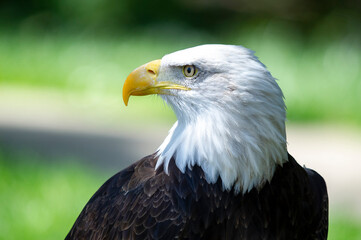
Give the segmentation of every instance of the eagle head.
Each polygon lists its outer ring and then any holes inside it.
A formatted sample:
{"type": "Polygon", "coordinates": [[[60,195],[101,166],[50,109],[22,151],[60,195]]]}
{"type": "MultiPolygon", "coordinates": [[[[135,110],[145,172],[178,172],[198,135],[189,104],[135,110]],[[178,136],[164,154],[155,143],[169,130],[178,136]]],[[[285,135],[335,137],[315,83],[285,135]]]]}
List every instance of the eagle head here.
{"type": "Polygon", "coordinates": [[[191,169],[196,164],[203,169],[206,179],[209,183],[215,183],[220,176],[225,190],[232,190],[245,193],[255,187],[260,187],[267,181],[271,179],[277,165],[287,161],[287,153],[285,127],[286,112],[282,92],[275,80],[266,68],[250,50],[241,46],[211,44],[199,46],[179,51],[166,55],[160,60],[155,60],[136,69],[127,77],[123,89],[123,99],[126,106],[131,95],[139,96],[153,94],[159,94],[168,105],[172,107],[178,119],[157,151],[159,157],[156,168],[163,167],[167,173],[169,161],[173,158],[178,168],[183,172],[187,167],[191,169]]]}

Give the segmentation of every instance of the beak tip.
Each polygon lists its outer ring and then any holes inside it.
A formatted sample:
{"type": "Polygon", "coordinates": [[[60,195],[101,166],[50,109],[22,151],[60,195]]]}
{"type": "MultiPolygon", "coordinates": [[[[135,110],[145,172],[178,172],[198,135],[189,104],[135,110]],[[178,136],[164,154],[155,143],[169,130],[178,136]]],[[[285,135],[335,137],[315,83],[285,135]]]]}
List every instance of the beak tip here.
{"type": "Polygon", "coordinates": [[[123,101],[126,107],[127,105],[128,107],[128,103],[130,95],[126,92],[128,91],[125,91],[124,87],[123,89],[123,95],[122,93],[123,97],[123,101]]]}
{"type": "Polygon", "coordinates": [[[129,96],[127,97],[123,97],[123,101],[125,105],[125,106],[129,106],[128,105],[129,96]]]}
{"type": "Polygon", "coordinates": [[[126,86],[126,82],[123,87],[122,95],[123,97],[123,101],[126,107],[127,105],[128,107],[128,103],[130,96],[128,87],[126,86]]]}

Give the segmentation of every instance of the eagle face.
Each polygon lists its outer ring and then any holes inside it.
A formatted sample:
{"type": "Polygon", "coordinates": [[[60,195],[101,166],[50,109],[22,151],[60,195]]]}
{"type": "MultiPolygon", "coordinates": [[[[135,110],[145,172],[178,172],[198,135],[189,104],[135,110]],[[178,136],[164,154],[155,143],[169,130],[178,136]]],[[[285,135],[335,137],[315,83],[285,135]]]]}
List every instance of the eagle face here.
{"type": "Polygon", "coordinates": [[[184,172],[186,167],[191,168],[196,164],[202,167],[209,182],[215,182],[220,176],[226,190],[235,186],[240,191],[244,192],[256,186],[260,186],[271,178],[275,169],[275,165],[287,160],[286,138],[285,131],[285,108],[282,92],[275,80],[266,68],[250,50],[241,46],[213,44],[199,46],[179,51],[166,55],[160,60],[155,60],[136,69],[126,79],[123,90],[123,100],[127,106],[130,95],[140,96],[151,94],[158,94],[173,108],[178,120],[171,130],[168,136],[158,150],[159,159],[157,163],[157,167],[164,165],[166,172],[169,161],[173,156],[179,169],[184,172]]]}
{"type": "Polygon", "coordinates": [[[158,79],[161,81],[166,81],[170,79],[177,84],[186,87],[188,91],[184,91],[177,89],[170,89],[168,93],[161,96],[174,110],[179,120],[193,120],[203,113],[208,112],[215,112],[224,108],[224,104],[230,104],[237,98],[234,94],[240,84],[236,80],[237,71],[231,67],[238,59],[243,49],[241,47],[221,45],[205,45],[180,51],[167,55],[163,57],[158,79]],[[232,59],[235,53],[239,53],[236,59],[232,59]]]}
{"type": "MultiPolygon", "coordinates": [[[[267,114],[269,105],[272,109],[278,108],[280,118],[285,116],[284,109],[283,96],[282,92],[273,78],[264,65],[254,56],[252,51],[240,46],[214,44],[199,46],[179,51],[166,55],[160,60],[153,61],[138,68],[130,74],[125,83],[123,90],[123,98],[127,106],[130,95],[138,95],[159,94],[174,110],[180,122],[184,118],[187,120],[195,119],[199,114],[209,111],[213,112],[220,111],[224,112],[226,106],[233,111],[246,111],[245,114],[251,114],[255,111],[261,111],[267,114]],[[187,69],[193,71],[189,68],[194,68],[194,74],[188,76],[185,74],[187,69]],[[243,107],[250,104],[254,105],[259,103],[259,106],[254,106],[250,109],[243,107]],[[137,81],[133,81],[136,77],[137,81]]],[[[274,115],[273,111],[270,115],[274,115]]]]}

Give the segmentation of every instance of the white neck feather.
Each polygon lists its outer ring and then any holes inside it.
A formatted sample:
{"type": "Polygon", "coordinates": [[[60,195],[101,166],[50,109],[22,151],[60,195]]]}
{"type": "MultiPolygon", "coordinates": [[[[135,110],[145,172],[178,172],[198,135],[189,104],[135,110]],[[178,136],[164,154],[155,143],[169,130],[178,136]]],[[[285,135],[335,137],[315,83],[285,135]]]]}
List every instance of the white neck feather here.
{"type": "Polygon", "coordinates": [[[184,174],[186,167],[191,169],[195,164],[202,168],[209,183],[215,183],[220,176],[224,189],[229,190],[234,186],[236,192],[245,192],[249,191],[254,187],[260,187],[267,181],[271,180],[277,164],[281,164],[287,160],[287,152],[284,125],[280,125],[268,123],[261,119],[252,119],[245,116],[241,116],[235,121],[227,121],[227,115],[223,112],[218,112],[213,111],[211,115],[207,114],[199,115],[196,120],[191,122],[185,121],[177,121],[171,129],[167,137],[159,148],[158,153],[159,158],[156,167],[157,168],[163,164],[166,172],[168,173],[168,165],[171,158],[174,157],[176,165],[184,174]]]}

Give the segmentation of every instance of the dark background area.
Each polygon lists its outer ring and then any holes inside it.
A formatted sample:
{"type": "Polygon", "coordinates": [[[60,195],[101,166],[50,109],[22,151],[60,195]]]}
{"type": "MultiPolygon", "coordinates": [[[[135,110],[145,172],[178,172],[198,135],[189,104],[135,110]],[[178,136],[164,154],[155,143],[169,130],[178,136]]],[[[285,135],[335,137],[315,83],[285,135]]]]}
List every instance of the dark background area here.
{"type": "Polygon", "coordinates": [[[194,1],[188,0],[172,0],[168,1],[158,0],[151,1],[135,0],[125,0],[121,1],[113,0],[82,0],[78,1],[66,0],[61,1],[55,0],[25,0],[21,1],[3,0],[0,4],[0,26],[12,29],[21,29],[25,31],[54,32],[67,30],[71,32],[95,34],[105,34],[114,35],[132,31],[138,31],[151,28],[171,28],[196,29],[211,33],[226,34],[244,28],[248,28],[253,24],[265,24],[270,20],[284,22],[291,25],[303,37],[307,37],[321,24],[329,34],[324,37],[329,37],[333,34],[344,34],[348,31],[360,29],[361,17],[361,1],[351,0],[339,1],[285,0],[275,1],[261,0],[257,1],[245,0],[198,0],[194,1]]]}

